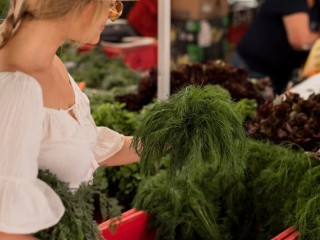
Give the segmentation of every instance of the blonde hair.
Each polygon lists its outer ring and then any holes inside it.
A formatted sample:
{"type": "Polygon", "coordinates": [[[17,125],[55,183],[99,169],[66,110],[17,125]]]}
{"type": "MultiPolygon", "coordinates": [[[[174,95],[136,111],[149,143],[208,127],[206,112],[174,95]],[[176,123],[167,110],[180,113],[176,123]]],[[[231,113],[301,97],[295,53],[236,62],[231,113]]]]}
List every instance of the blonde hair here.
{"type": "Polygon", "coordinates": [[[52,19],[62,17],[71,12],[79,13],[86,5],[93,1],[97,4],[96,8],[96,12],[94,18],[100,15],[104,11],[105,11],[110,4],[110,0],[10,0],[10,6],[6,17],[0,25],[0,48],[2,48],[10,39],[15,33],[18,29],[21,23],[26,17],[30,17],[36,19],[52,19]]]}

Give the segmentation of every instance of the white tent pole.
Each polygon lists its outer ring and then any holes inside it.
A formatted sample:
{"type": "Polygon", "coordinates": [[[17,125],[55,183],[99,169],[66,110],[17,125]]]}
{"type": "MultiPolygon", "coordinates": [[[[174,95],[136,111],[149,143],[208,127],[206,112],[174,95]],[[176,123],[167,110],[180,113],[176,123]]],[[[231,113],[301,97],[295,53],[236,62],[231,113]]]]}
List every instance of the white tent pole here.
{"type": "Polygon", "coordinates": [[[157,93],[158,101],[165,100],[168,98],[170,91],[170,75],[171,45],[170,41],[171,21],[171,0],[158,0],[158,82],[157,93]]]}

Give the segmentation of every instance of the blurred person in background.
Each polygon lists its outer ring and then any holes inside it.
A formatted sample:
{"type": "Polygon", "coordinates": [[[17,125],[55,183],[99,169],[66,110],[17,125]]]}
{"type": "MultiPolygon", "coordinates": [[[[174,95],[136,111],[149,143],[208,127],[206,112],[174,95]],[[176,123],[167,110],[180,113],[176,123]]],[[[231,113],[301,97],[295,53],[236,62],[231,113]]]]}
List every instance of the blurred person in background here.
{"type": "Polygon", "coordinates": [[[265,0],[260,3],[255,17],[248,30],[239,42],[232,60],[233,67],[240,67],[247,70],[250,78],[262,78],[268,76],[271,80],[275,94],[281,94],[285,90],[288,83],[292,76],[294,70],[302,66],[306,59],[312,46],[319,36],[319,24],[320,16],[318,0],[265,0]]]}
{"type": "Polygon", "coordinates": [[[158,5],[158,0],[138,0],[140,1],[136,1],[128,13],[127,17],[128,21],[130,24],[140,35],[148,37],[156,37],[157,35],[157,27],[158,5]]]}

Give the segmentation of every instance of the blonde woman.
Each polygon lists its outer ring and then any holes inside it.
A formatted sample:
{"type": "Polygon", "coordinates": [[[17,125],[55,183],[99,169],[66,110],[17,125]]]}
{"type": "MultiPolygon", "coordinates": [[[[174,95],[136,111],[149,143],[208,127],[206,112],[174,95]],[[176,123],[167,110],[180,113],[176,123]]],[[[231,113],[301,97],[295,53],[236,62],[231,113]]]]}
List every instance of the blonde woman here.
{"type": "Polygon", "coordinates": [[[139,157],[131,147],[131,137],[122,135],[107,128],[96,127],[90,113],[88,98],[79,89],[59,58],[55,54],[57,50],[67,40],[94,44],[98,42],[100,34],[109,16],[114,19],[121,14],[122,3],[112,0],[10,0],[10,8],[6,17],[0,26],[0,184],[0,240],[13,239],[17,240],[34,239],[31,234],[54,225],[59,221],[65,211],[60,199],[50,187],[36,177],[39,169],[47,169],[57,175],[59,179],[69,183],[71,188],[76,188],[83,182],[90,180],[95,169],[100,165],[120,165],[139,161],[139,157]]]}

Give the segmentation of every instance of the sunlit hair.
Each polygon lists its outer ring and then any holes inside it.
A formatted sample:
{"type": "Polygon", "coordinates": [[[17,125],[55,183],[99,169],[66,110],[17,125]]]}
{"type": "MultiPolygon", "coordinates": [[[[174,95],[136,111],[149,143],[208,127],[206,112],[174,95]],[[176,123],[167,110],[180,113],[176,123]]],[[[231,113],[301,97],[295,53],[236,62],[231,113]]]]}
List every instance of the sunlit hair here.
{"type": "Polygon", "coordinates": [[[96,12],[93,17],[92,22],[102,14],[105,13],[112,2],[108,0],[10,0],[10,5],[8,10],[7,15],[3,21],[0,26],[0,49],[6,44],[19,28],[20,24],[25,18],[38,19],[53,19],[57,18],[62,17],[70,13],[79,14],[84,8],[88,4],[92,2],[96,3],[96,12]]]}

